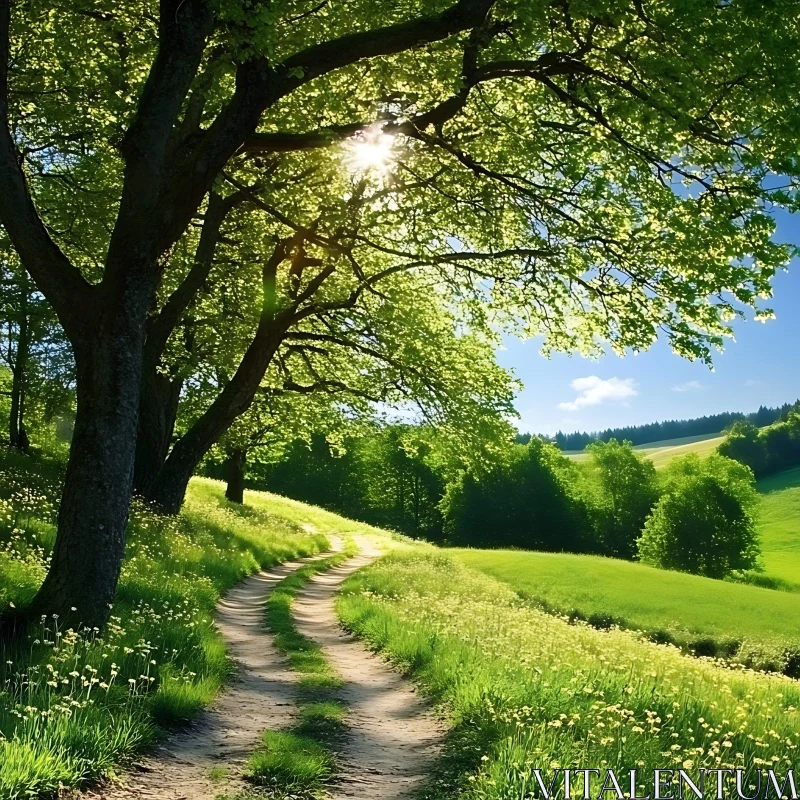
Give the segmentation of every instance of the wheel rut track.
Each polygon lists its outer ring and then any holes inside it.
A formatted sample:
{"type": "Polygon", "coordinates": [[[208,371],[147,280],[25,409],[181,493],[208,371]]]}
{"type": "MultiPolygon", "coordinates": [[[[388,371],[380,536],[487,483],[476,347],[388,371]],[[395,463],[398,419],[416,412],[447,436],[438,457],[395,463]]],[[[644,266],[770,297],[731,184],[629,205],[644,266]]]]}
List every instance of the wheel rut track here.
{"type": "Polygon", "coordinates": [[[249,787],[240,776],[248,758],[260,743],[261,736],[266,729],[280,729],[290,726],[295,716],[294,687],[296,677],[264,628],[264,608],[270,592],[279,582],[314,558],[284,563],[246,578],[229,591],[218,603],[216,621],[237,669],[235,679],[219,696],[212,707],[200,713],[190,725],[167,738],[150,757],[143,759],[125,776],[124,783],[107,785],[78,796],[86,799],[119,800],[154,798],[161,800],[211,800],[219,795],[242,793],[249,787]],[[226,769],[226,777],[213,779],[211,770],[226,769]]]}
{"type": "MultiPolygon", "coordinates": [[[[288,562],[240,581],[218,604],[216,621],[238,670],[235,679],[210,708],[199,715],[192,724],[167,738],[150,757],[141,760],[121,782],[71,796],[75,800],[127,800],[157,798],[161,800],[203,800],[249,794],[252,788],[242,777],[248,758],[259,745],[263,731],[290,728],[297,716],[295,686],[298,676],[277,649],[264,625],[264,608],[270,592],[280,581],[315,558],[288,562]],[[224,769],[224,776],[211,776],[224,769]]],[[[299,631],[317,642],[344,682],[340,697],[347,707],[347,731],[335,746],[338,772],[328,788],[330,800],[401,800],[425,780],[445,735],[442,725],[416,693],[412,685],[341,629],[334,608],[336,592],[349,575],[381,555],[369,541],[357,537],[362,552],[343,564],[315,576],[297,593],[292,610],[299,631]]]]}
{"type": "Polygon", "coordinates": [[[366,541],[358,539],[362,553],[340,566],[314,576],[296,596],[293,606],[295,622],[300,632],[320,645],[327,659],[345,681],[340,697],[349,709],[347,720],[349,727],[337,754],[338,772],[329,789],[332,800],[359,798],[363,800],[393,800],[406,797],[424,782],[440,749],[444,734],[444,727],[414,690],[413,686],[378,657],[366,651],[356,639],[342,631],[335,613],[335,594],[343,582],[358,569],[369,564],[380,554],[366,541]]]}

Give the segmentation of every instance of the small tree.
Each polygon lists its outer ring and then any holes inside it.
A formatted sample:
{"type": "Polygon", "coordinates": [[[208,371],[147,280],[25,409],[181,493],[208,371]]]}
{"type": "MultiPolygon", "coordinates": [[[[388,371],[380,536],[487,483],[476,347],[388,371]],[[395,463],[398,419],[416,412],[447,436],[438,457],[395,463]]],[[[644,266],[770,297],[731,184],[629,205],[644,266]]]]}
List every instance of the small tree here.
{"type": "Polygon", "coordinates": [[[726,439],[717,447],[717,452],[721,455],[739,462],[749,467],[757,478],[765,474],[768,468],[768,455],[764,440],[759,434],[759,429],[750,422],[740,421],[733,424],[727,432],[726,439]]]}
{"type": "Polygon", "coordinates": [[[646,521],[643,534],[637,543],[641,561],[658,567],[689,572],[715,578],[723,578],[733,570],[754,568],[758,563],[759,545],[755,524],[755,507],[758,499],[753,486],[753,475],[749,468],[721,456],[711,456],[703,462],[695,454],[674,461],[667,476],[665,492],[646,521]]]}
{"type": "Polygon", "coordinates": [[[442,504],[446,536],[451,543],[474,546],[517,547],[555,551],[581,550],[587,526],[584,508],[575,491],[576,466],[559,454],[557,447],[533,437],[528,445],[516,447],[508,461],[482,474],[468,471],[449,486],[442,504]]]}
{"type": "Polygon", "coordinates": [[[588,487],[595,489],[590,500],[598,542],[605,553],[623,558],[632,558],[636,552],[636,542],[641,533],[646,519],[658,497],[655,468],[652,462],[634,451],[630,441],[620,442],[613,438],[607,442],[596,442],[588,446],[589,462],[585,467],[588,487]]]}

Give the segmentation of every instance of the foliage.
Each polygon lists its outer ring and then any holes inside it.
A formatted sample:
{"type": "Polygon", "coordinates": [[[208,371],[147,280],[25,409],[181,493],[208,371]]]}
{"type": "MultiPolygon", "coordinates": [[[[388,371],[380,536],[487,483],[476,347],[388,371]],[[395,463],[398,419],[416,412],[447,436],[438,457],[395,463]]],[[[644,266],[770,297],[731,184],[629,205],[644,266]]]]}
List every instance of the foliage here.
{"type": "Polygon", "coordinates": [[[447,543],[457,545],[512,547],[551,550],[576,550],[586,545],[588,525],[583,504],[576,494],[577,467],[561,456],[556,447],[539,439],[532,439],[527,446],[516,446],[509,452],[505,461],[483,473],[473,470],[462,473],[448,488],[442,505],[447,543]]]}
{"type": "Polygon", "coordinates": [[[511,380],[490,358],[501,332],[541,337],[545,351],[644,351],[662,333],[677,354],[706,361],[730,334],[737,315],[768,319],[772,279],[790,250],[773,240],[772,204],[793,206],[791,191],[770,189],[768,175],[796,173],[796,106],[798,34],[794,16],[780,5],[752,14],[751,4],[671,1],[644,8],[640,2],[527,4],[500,0],[454,0],[453,5],[362,1],[339,8],[281,3],[253,15],[248,1],[166,0],[149,14],[130,1],[98,10],[36,1],[0,5],[0,220],[21,262],[56,313],[80,361],[75,451],[69,461],[57,552],[91,542],[82,561],[90,577],[64,574],[58,558],[36,603],[51,611],[77,605],[89,623],[103,622],[122,559],[123,525],[130,497],[138,412],[137,369],[108,369],[107,364],[148,364],[147,377],[175,375],[174,396],[192,398],[185,430],[156,474],[149,498],[177,512],[193,470],[262,391],[330,391],[400,406],[413,399],[426,417],[444,424],[460,419],[470,433],[510,412],[511,380]],[[197,258],[207,224],[220,203],[231,208],[230,227],[223,217],[207,258],[197,258]]]}
{"type": "Polygon", "coordinates": [[[800,462],[800,407],[796,404],[784,411],[779,421],[760,429],[751,424],[740,422],[734,424],[727,433],[725,440],[719,445],[718,450],[720,454],[736,460],[749,467],[758,478],[797,466],[800,462]]]}
{"type": "Polygon", "coordinates": [[[631,442],[634,446],[669,440],[719,433],[740,421],[749,422],[758,427],[766,426],[778,420],[792,408],[792,404],[787,403],[782,406],[773,408],[761,405],[757,411],[749,414],[738,412],[727,412],[691,419],[656,422],[633,426],[628,426],[591,433],[579,432],[565,434],[559,431],[553,439],[562,451],[581,451],[594,441],[606,442],[612,439],[631,442]]]}
{"type": "Polygon", "coordinates": [[[659,569],[639,563],[588,555],[466,549],[447,552],[463,563],[509,585],[526,603],[572,620],[582,620],[597,628],[619,627],[642,632],[653,641],[676,644],[685,650],[703,655],[713,655],[760,669],[789,670],[797,678],[797,657],[800,652],[800,594],[659,569]]]}
{"type": "Polygon", "coordinates": [[[37,291],[22,267],[19,260],[0,230],[0,370],[4,373],[2,383],[3,402],[0,406],[0,418],[6,422],[5,429],[22,427],[25,432],[25,441],[31,440],[40,447],[50,445],[47,440],[53,436],[52,423],[57,422],[64,433],[68,431],[75,407],[75,379],[72,352],[51,307],[42,294],[37,291]],[[17,418],[11,426],[12,398],[16,392],[18,397],[17,418]]]}
{"type": "Polygon", "coordinates": [[[584,478],[582,489],[591,509],[597,542],[605,554],[629,559],[636,554],[636,542],[640,535],[645,521],[659,494],[656,479],[656,471],[653,463],[633,450],[630,442],[619,442],[612,438],[609,442],[596,442],[588,446],[589,460],[581,467],[584,478]]]}
{"type": "MultiPolygon", "coordinates": [[[[159,727],[187,720],[214,697],[230,670],[222,642],[211,621],[219,594],[248,573],[287,558],[313,553],[326,545],[322,534],[309,534],[285,516],[253,509],[243,515],[225,503],[219,485],[198,481],[192,486],[186,509],[179,517],[165,518],[136,503],[131,516],[127,553],[118,595],[106,633],[79,635],[72,630],[69,618],[42,619],[24,642],[1,649],[0,671],[0,798],[54,794],[60,785],[71,787],[108,774],[157,735],[159,727]]],[[[45,574],[53,539],[60,464],[39,472],[41,464],[12,455],[4,465],[0,506],[0,608],[27,603],[45,574]]]]}
{"type": "Polygon", "coordinates": [[[509,426],[503,423],[465,437],[447,428],[395,422],[384,425],[350,425],[334,431],[316,430],[306,441],[297,439],[288,444],[282,454],[270,461],[250,464],[250,485],[287,495],[299,500],[320,505],[345,516],[431,540],[442,538],[442,520],[439,505],[447,484],[465,465],[482,466],[498,459],[509,438],[509,426]]]}
{"type": "Polygon", "coordinates": [[[685,571],[720,579],[735,570],[749,570],[758,564],[759,545],[755,522],[757,497],[753,485],[753,475],[750,469],[718,454],[703,460],[692,454],[672,462],[666,471],[666,489],[646,522],[638,546],[639,556],[643,562],[664,568],[685,571]]]}
{"type": "MultiPolygon", "coordinates": [[[[511,589],[433,550],[393,553],[349,579],[336,606],[346,626],[420,681],[425,691],[448,708],[454,727],[448,746],[455,769],[441,776],[426,795],[437,800],[510,800],[538,791],[531,769],[540,767],[546,779],[554,768],[584,768],[591,763],[624,775],[635,766],[642,782],[638,796],[653,795],[653,769],[684,768],[694,775],[699,768],[745,769],[745,785],[754,783],[755,770],[776,764],[785,770],[794,763],[800,720],[800,692],[796,680],[725,667],[723,662],[685,656],[672,646],[654,644],[623,630],[600,631],[526,607],[511,589]]],[[[600,784],[592,784],[591,795],[599,793],[600,784]]]]}

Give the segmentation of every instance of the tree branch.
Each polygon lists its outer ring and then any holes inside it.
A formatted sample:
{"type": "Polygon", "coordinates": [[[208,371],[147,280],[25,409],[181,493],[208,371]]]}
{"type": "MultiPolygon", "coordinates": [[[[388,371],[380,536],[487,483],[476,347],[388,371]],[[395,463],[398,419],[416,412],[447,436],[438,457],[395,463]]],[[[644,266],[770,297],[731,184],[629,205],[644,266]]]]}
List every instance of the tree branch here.
{"type": "MultiPolygon", "coordinates": [[[[140,260],[139,269],[149,268],[163,251],[155,253],[150,245],[156,237],[160,222],[152,217],[162,195],[169,170],[167,166],[171,139],[183,104],[199,68],[208,38],[213,29],[214,13],[211,3],[206,0],[160,0],[159,46],[139,100],[135,116],[120,145],[125,161],[124,181],[119,213],[110,242],[104,283],[118,280],[123,284],[133,254],[140,260]]],[[[184,229],[202,201],[203,193],[182,224],[184,229]]]]}
{"type": "Polygon", "coordinates": [[[39,288],[52,304],[67,332],[71,334],[87,320],[87,311],[92,291],[92,287],[51,238],[34,205],[21,164],[21,160],[10,128],[8,102],[9,83],[8,70],[10,55],[10,0],[0,0],[0,188],[0,219],[24,265],[39,288]]]}
{"type": "Polygon", "coordinates": [[[305,48],[274,68],[264,58],[243,63],[237,71],[235,94],[211,125],[200,143],[180,167],[168,191],[163,194],[160,204],[166,222],[154,247],[155,255],[166,251],[178,238],[209,190],[213,180],[256,129],[265,110],[300,86],[328,73],[363,60],[396,53],[448,38],[453,35],[482,25],[495,0],[459,0],[438,15],[422,15],[406,22],[351,34],[305,48]]]}
{"type": "Polygon", "coordinates": [[[248,199],[243,192],[237,192],[224,198],[213,191],[210,197],[192,267],[178,287],[168,298],[157,317],[152,321],[147,331],[146,350],[147,356],[156,360],[160,358],[170,335],[206,280],[211,269],[220,237],[221,227],[228,213],[234,208],[248,199]]]}

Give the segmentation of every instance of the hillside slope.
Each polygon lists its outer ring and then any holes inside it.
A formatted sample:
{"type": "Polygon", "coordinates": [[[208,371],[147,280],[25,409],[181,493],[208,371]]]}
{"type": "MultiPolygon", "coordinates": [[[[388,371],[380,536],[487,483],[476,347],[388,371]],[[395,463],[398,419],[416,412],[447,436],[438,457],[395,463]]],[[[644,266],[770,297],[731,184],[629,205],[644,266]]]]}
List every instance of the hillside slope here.
{"type": "Polygon", "coordinates": [[[766,573],[791,584],[800,585],[800,467],[764,479],[758,482],[757,489],[762,496],[760,522],[760,531],[762,538],[762,553],[766,573]]]}
{"type": "MultiPolygon", "coordinates": [[[[657,468],[663,468],[674,458],[692,453],[696,453],[702,457],[710,455],[722,441],[724,437],[719,433],[699,436],[666,440],[635,446],[633,449],[651,459],[657,468]]],[[[587,452],[565,452],[564,455],[575,461],[585,461],[588,457],[587,452]]]]}
{"type": "Polygon", "coordinates": [[[800,645],[800,594],[785,592],[658,569],[637,563],[603,557],[572,554],[492,550],[452,550],[463,563],[507,583],[522,596],[562,614],[578,613],[580,617],[599,623],[617,622],[625,627],[665,633],[679,643],[691,645],[701,639],[711,638],[720,643],[744,639],[769,643],[785,642],[800,645]]]}

